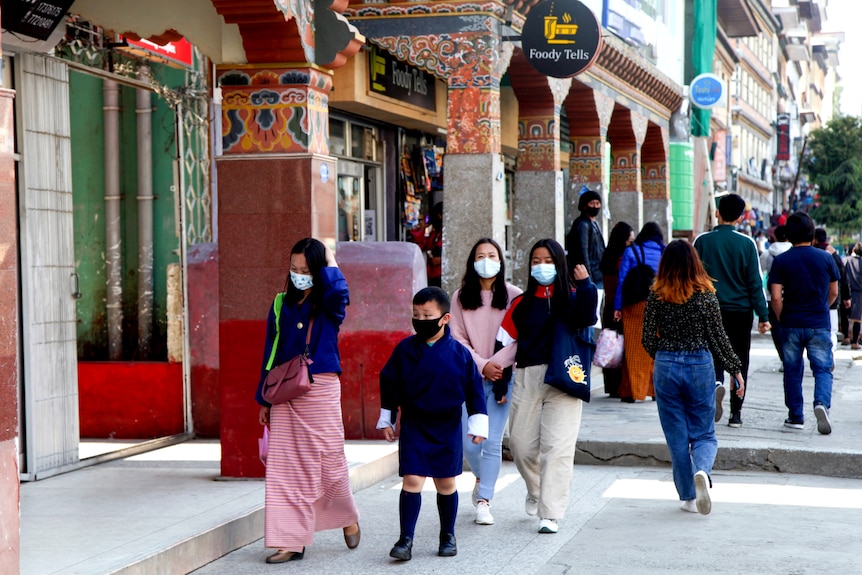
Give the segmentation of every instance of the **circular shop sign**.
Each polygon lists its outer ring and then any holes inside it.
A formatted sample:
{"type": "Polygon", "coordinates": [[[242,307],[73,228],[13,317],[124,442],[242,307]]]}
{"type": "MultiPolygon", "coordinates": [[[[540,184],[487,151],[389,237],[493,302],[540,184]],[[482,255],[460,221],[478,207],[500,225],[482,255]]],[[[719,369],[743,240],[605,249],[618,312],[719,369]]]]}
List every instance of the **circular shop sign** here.
{"type": "Polygon", "coordinates": [[[690,99],[692,104],[699,108],[706,109],[710,109],[718,105],[723,98],[725,90],[724,83],[719,77],[711,73],[705,73],[697,76],[693,79],[690,85],[690,99]]]}
{"type": "Polygon", "coordinates": [[[601,48],[601,30],[595,15],[587,6],[577,0],[548,0],[533,7],[526,18],[521,37],[522,49],[529,63],[541,74],[558,78],[566,78],[574,76],[584,71],[594,62],[601,48]]]}

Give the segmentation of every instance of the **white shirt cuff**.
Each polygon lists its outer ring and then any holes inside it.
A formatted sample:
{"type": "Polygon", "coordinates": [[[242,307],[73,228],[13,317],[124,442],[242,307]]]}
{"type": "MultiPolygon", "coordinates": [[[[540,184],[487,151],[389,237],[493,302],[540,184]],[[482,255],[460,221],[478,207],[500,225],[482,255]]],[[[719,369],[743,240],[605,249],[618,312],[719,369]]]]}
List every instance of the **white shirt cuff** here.
{"type": "Polygon", "coordinates": [[[381,408],[380,412],[380,416],[375,429],[384,429],[388,427],[394,428],[395,427],[391,419],[392,414],[391,410],[381,408]]]}
{"type": "Polygon", "coordinates": [[[469,416],[467,424],[467,435],[475,437],[479,437],[487,439],[489,431],[489,422],[487,414],[478,413],[469,416]]]}

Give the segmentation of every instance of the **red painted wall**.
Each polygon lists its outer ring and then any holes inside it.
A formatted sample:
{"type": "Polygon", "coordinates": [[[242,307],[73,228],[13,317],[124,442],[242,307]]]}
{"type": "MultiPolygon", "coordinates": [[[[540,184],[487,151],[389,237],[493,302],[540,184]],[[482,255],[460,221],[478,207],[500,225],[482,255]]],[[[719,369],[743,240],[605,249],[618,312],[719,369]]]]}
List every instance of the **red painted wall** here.
{"type": "MultiPolygon", "coordinates": [[[[0,247],[0,317],[4,318],[3,326],[0,330],[0,543],[0,572],[6,572],[5,566],[14,566],[12,572],[17,572],[20,553],[20,533],[18,445],[18,349],[19,343],[18,262],[17,258],[18,244],[15,164],[12,155],[13,151],[7,141],[0,145],[0,247]]],[[[0,134],[14,134],[12,118],[14,91],[0,88],[0,134]]]]}
{"type": "Polygon", "coordinates": [[[182,433],[184,429],[182,365],[178,363],[144,362],[78,362],[80,434],[84,438],[149,439],[182,433]]]}
{"type": "Polygon", "coordinates": [[[219,288],[218,251],[217,243],[195,245],[189,248],[188,259],[188,299],[190,358],[190,393],[193,430],[198,437],[211,438],[219,438],[220,428],[219,337],[219,288]]]}

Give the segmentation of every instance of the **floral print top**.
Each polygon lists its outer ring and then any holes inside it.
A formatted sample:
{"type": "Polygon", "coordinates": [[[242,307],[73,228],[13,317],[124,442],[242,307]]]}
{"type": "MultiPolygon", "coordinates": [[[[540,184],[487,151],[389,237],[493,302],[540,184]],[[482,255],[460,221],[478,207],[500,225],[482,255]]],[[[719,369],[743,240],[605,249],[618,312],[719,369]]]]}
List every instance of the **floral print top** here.
{"type": "Polygon", "coordinates": [[[678,352],[708,350],[712,353],[714,361],[726,371],[733,374],[741,372],[742,363],[732,349],[731,344],[724,330],[718,300],[715,294],[710,292],[695,292],[684,304],[675,304],[660,300],[655,293],[651,291],[645,308],[642,341],[643,346],[653,359],[658,351],[678,352]]]}

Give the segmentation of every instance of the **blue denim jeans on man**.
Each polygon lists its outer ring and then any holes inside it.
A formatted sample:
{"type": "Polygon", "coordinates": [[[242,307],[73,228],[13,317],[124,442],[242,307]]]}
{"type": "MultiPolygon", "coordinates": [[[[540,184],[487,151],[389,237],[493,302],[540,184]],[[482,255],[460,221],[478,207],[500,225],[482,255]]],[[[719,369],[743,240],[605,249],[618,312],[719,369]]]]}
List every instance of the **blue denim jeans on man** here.
{"type": "MultiPolygon", "coordinates": [[[[501,405],[495,399],[492,382],[483,380],[487,408],[489,420],[489,436],[483,443],[475,444],[464,433],[464,455],[474,475],[480,478],[478,497],[489,501],[493,500],[496,481],[501,467],[502,455],[502,440],[510,409],[512,393],[512,380],[510,380],[506,396],[507,402],[501,405]]],[[[466,431],[467,412],[465,406],[462,410],[463,426],[466,431]]]]}
{"type": "Polygon", "coordinates": [[[715,405],[715,374],[712,356],[708,350],[684,352],[658,351],[655,357],[654,381],[659,418],[671,457],[673,479],[681,501],[695,499],[694,473],[701,470],[710,475],[717,451],[714,423],[715,405]]]}
{"type": "Polygon", "coordinates": [[[804,402],[802,390],[802,383],[804,368],[802,352],[806,350],[815,381],[814,396],[814,404],[823,404],[828,410],[831,406],[833,377],[832,373],[833,361],[831,333],[830,329],[790,328],[784,327],[784,382],[785,402],[791,420],[799,422],[804,421],[804,402]]]}

